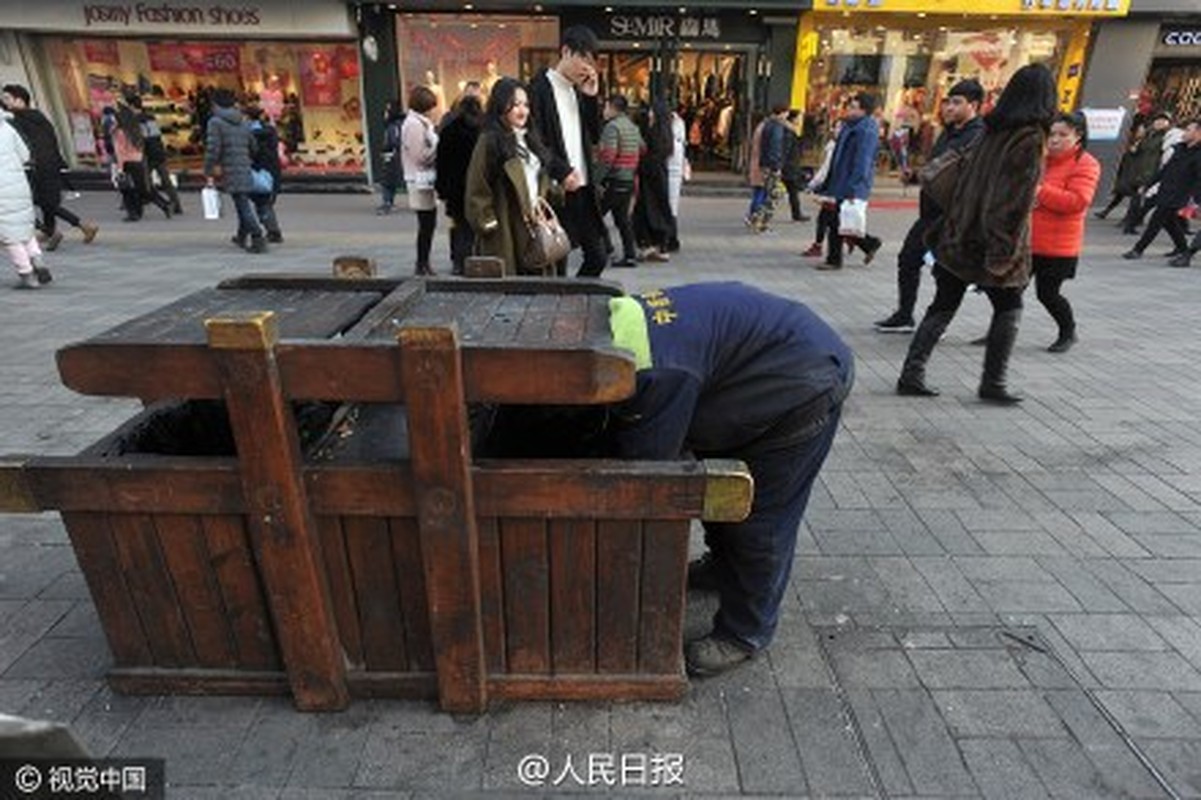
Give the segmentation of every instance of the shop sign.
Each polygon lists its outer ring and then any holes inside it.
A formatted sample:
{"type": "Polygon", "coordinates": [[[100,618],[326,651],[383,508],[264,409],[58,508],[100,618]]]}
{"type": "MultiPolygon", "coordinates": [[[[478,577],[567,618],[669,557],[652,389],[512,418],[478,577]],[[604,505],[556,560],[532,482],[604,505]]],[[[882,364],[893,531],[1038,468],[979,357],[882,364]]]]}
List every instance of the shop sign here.
{"type": "Polygon", "coordinates": [[[239,35],[255,37],[268,36],[353,37],[357,31],[346,0],[169,0],[0,0],[0,28],[46,32],[83,32],[87,35],[163,35],[186,36],[198,34],[224,36],[239,35]]]}
{"type": "Polygon", "coordinates": [[[96,25],[112,26],[155,25],[222,27],[257,26],[261,24],[261,10],[257,5],[235,6],[216,5],[209,7],[160,3],[113,4],[84,4],[82,11],[86,28],[96,25]]]}
{"type": "Polygon", "coordinates": [[[117,42],[111,39],[97,39],[95,40],[84,40],[83,45],[85,58],[88,64],[119,65],[120,59],[117,42]]]}
{"type": "Polygon", "coordinates": [[[147,43],[147,49],[151,70],[157,72],[190,73],[197,75],[232,74],[240,74],[240,46],[219,44],[191,44],[181,45],[177,43],[164,44],[158,43],[147,43]]]}
{"type": "Polygon", "coordinates": [[[1163,32],[1161,40],[1164,45],[1170,47],[1188,47],[1201,46],[1201,28],[1197,29],[1170,29],[1163,32]]]}
{"type": "Polygon", "coordinates": [[[689,16],[651,15],[629,15],[615,14],[609,17],[608,38],[619,39],[653,39],[668,38],[717,40],[721,38],[721,28],[719,19],[712,17],[701,18],[689,16]]]}
{"type": "Polygon", "coordinates": [[[814,11],[823,11],[885,13],[909,13],[932,16],[941,14],[1006,16],[1046,15],[1069,16],[1124,16],[1128,13],[1131,0],[813,0],[814,11]]]}
{"type": "Polygon", "coordinates": [[[1081,110],[1087,120],[1088,132],[1089,141],[1117,141],[1120,137],[1127,109],[1120,107],[1115,108],[1082,108],[1081,110]]]}
{"type": "Polygon", "coordinates": [[[701,11],[683,14],[659,13],[635,13],[618,9],[616,13],[595,9],[563,8],[561,26],[583,25],[592,29],[601,40],[631,42],[641,41],[646,42],[671,41],[688,42],[700,45],[707,43],[760,43],[767,37],[760,17],[749,15],[745,12],[701,11]]]}

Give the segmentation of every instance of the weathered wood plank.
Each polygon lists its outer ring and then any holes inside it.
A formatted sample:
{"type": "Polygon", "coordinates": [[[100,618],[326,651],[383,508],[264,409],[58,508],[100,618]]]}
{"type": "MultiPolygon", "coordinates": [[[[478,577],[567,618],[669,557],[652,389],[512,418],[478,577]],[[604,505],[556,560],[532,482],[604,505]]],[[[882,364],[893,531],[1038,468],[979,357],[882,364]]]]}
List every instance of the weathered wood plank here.
{"type": "Polygon", "coordinates": [[[552,652],[552,671],[556,674],[593,673],[596,666],[596,532],[593,520],[551,520],[549,524],[550,566],[550,605],[552,652]]]}
{"type": "Polygon", "coordinates": [[[163,667],[196,666],[197,660],[177,596],[160,549],[153,519],[150,515],[122,515],[110,517],[110,524],[120,565],[154,657],[154,664],[163,667]]]}
{"type": "Polygon", "coordinates": [[[505,627],[507,642],[507,669],[513,673],[548,674],[551,667],[550,640],[550,593],[546,522],[540,519],[501,519],[500,526],[504,585],[505,627]]]}
{"type": "Polygon", "coordinates": [[[126,581],[122,564],[115,547],[106,515],[94,513],[65,512],[62,517],[76,557],[88,587],[116,663],[122,666],[147,666],[153,663],[153,655],[136,606],[136,601],[126,581]]]}
{"type": "Polygon", "coordinates": [[[495,701],[598,701],[618,699],[630,701],[639,700],[676,700],[687,694],[690,685],[683,675],[653,675],[629,674],[594,676],[546,676],[500,675],[489,679],[489,697],[495,701]]]}
{"type": "Polygon", "coordinates": [[[406,649],[408,658],[407,669],[414,671],[433,671],[436,666],[430,629],[430,623],[421,547],[421,538],[416,519],[393,517],[388,520],[400,605],[403,611],[403,623],[406,649]]]}
{"type": "Polygon", "coordinates": [[[597,639],[598,643],[597,668],[599,673],[635,673],[638,665],[638,641],[641,593],[640,588],[642,560],[642,533],[640,522],[603,520],[597,523],[597,639]]]}
{"type": "Polygon", "coordinates": [[[236,441],[244,493],[248,506],[249,527],[282,655],[292,685],[295,704],[301,709],[330,710],[345,708],[349,701],[344,654],[338,636],[314,521],[304,489],[299,444],[291,409],[285,398],[273,350],[279,336],[268,314],[207,320],[209,340],[222,377],[230,424],[236,441]]]}
{"type": "Polygon", "coordinates": [[[414,485],[418,502],[418,519],[433,648],[436,657],[440,699],[443,709],[455,711],[481,711],[486,703],[476,518],[470,467],[470,449],[462,357],[454,327],[405,327],[399,331],[400,360],[409,424],[409,438],[414,485]]]}
{"type": "Polygon", "coordinates": [[[177,595],[199,666],[209,668],[235,668],[237,664],[232,632],[227,619],[224,604],[213,572],[200,518],[190,515],[168,514],[154,516],[160,547],[177,595]]]}
{"type": "Polygon", "coordinates": [[[335,515],[324,514],[317,517],[318,530],[334,613],[341,642],[351,665],[362,667],[365,662],[356,591],[348,554],[346,539],[341,518],[335,515]]]}
{"type": "Polygon", "coordinates": [[[277,670],[281,664],[276,641],[244,522],[241,517],[228,515],[202,517],[206,545],[233,634],[239,667],[249,670],[277,670]]]}
{"type": "Polygon", "coordinates": [[[640,627],[639,632],[639,672],[654,674],[683,673],[682,649],[688,551],[689,523],[682,521],[645,521],[643,536],[640,627]]]}
{"type": "Polygon", "coordinates": [[[401,602],[392,555],[391,535],[386,517],[347,517],[342,519],[362,635],[364,662],[369,670],[403,671],[408,667],[401,602]]]}
{"type": "Polygon", "coordinates": [[[490,675],[507,671],[504,581],[499,522],[496,517],[480,517],[478,521],[481,605],[482,624],[487,670],[490,675]]]}

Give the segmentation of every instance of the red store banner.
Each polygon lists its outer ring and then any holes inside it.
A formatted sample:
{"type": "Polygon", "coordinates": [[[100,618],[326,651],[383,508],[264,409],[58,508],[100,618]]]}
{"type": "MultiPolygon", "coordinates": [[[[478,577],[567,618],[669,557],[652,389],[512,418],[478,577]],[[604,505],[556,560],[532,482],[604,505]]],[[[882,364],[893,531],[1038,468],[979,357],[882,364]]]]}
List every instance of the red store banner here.
{"type": "Polygon", "coordinates": [[[341,96],[341,81],[335,61],[335,49],[330,47],[299,48],[301,93],[304,104],[310,106],[340,106],[342,101],[341,96]]]}
{"type": "Polygon", "coordinates": [[[238,74],[240,70],[240,46],[232,44],[212,44],[148,43],[147,48],[151,70],[156,72],[189,73],[200,75],[227,74],[238,74]]]}
{"type": "Polygon", "coordinates": [[[82,44],[86,61],[90,64],[119,65],[120,61],[118,46],[116,40],[96,39],[94,40],[84,40],[82,44]]]}

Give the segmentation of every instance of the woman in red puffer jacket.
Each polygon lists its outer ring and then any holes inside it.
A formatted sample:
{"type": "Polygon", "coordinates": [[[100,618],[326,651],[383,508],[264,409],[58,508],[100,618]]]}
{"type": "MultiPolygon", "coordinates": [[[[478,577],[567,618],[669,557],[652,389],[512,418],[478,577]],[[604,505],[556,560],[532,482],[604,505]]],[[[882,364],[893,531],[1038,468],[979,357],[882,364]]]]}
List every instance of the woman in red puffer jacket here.
{"type": "Polygon", "coordinates": [[[1056,321],[1059,331],[1057,339],[1047,349],[1054,353],[1066,352],[1077,340],[1072,306],[1060,292],[1063,282],[1074,277],[1083,239],[1086,214],[1092,203],[1100,175],[1100,164],[1087,151],[1087,125],[1083,113],[1075,112],[1058,114],[1052,124],[1048,138],[1043,175],[1032,214],[1031,233],[1032,267],[1038,299],[1056,321]]]}

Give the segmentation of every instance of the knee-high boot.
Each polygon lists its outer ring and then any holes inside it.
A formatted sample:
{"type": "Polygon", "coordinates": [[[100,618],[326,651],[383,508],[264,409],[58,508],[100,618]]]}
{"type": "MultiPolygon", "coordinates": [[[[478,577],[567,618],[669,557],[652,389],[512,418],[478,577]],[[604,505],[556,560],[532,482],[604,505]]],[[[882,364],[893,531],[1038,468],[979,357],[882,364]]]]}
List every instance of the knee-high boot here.
{"type": "Polygon", "coordinates": [[[978,394],[981,400],[1004,405],[1011,405],[1022,401],[1023,397],[1008,393],[1006,383],[1007,365],[1016,340],[1021,314],[1021,308],[994,313],[989,329],[984,360],[983,374],[978,394]]]}
{"type": "Polygon", "coordinates": [[[911,396],[937,396],[939,391],[926,385],[925,379],[927,362],[935,346],[942,336],[954,316],[954,311],[927,311],[911,340],[904,364],[896,385],[897,394],[911,396]]]}

